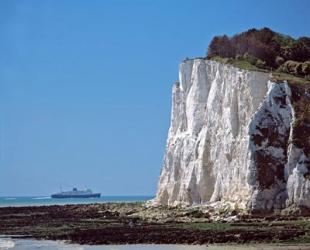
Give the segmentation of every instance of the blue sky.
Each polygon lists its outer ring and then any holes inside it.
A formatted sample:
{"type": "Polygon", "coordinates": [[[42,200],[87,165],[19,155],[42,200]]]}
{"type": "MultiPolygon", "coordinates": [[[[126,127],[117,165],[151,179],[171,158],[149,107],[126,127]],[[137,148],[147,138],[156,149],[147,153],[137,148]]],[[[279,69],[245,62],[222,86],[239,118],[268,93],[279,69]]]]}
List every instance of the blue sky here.
{"type": "Polygon", "coordinates": [[[225,34],[231,35],[252,28],[270,27],[276,31],[294,36],[310,36],[310,1],[264,0],[231,1],[173,0],[122,0],[86,1],[72,0],[56,1],[30,0],[26,1],[0,0],[0,7],[0,195],[47,195],[58,190],[61,183],[64,188],[87,186],[106,195],[154,195],[161,167],[170,117],[172,83],[177,80],[179,62],[186,57],[204,56],[209,42],[214,35],[225,34]]]}

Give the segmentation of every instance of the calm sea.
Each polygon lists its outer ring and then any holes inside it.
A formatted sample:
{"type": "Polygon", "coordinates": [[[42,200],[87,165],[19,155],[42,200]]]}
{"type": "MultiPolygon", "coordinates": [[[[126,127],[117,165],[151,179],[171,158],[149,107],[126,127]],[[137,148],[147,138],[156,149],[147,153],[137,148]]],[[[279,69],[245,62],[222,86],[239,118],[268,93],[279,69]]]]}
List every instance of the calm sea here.
{"type": "Polygon", "coordinates": [[[151,196],[104,196],[100,198],[84,198],[57,199],[53,199],[48,196],[35,196],[33,197],[0,197],[0,207],[15,206],[31,206],[54,205],[78,204],[100,203],[115,202],[134,202],[147,201],[155,197],[151,196]]]}

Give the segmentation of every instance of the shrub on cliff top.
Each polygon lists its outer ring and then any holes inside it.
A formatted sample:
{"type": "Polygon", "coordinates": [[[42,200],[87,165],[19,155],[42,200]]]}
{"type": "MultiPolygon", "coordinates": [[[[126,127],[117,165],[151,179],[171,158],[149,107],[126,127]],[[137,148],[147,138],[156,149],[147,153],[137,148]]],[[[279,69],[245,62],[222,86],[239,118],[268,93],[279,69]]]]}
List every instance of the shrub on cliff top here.
{"type": "Polygon", "coordinates": [[[298,76],[305,76],[310,75],[310,61],[303,62],[305,63],[288,60],[290,61],[286,61],[281,67],[281,71],[286,73],[298,76]]]}
{"type": "Polygon", "coordinates": [[[208,49],[208,58],[220,57],[225,58],[239,59],[241,58],[246,61],[259,68],[266,69],[275,69],[284,70],[284,72],[298,76],[304,77],[310,74],[308,70],[308,63],[305,61],[310,61],[310,37],[302,37],[298,39],[295,39],[289,36],[277,33],[268,28],[264,28],[259,30],[255,29],[251,29],[245,32],[229,37],[226,35],[213,37],[208,49]]]}

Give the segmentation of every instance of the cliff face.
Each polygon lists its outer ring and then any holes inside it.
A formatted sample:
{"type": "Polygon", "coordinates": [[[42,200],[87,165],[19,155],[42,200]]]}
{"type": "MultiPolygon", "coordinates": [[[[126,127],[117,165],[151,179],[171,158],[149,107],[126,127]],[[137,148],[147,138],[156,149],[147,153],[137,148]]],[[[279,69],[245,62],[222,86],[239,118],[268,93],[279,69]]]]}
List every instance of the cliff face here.
{"type": "Polygon", "coordinates": [[[310,160],[307,156],[304,149],[294,143],[293,127],[295,114],[292,102],[292,92],[290,86],[286,83],[273,83],[269,81],[269,75],[265,73],[245,71],[213,61],[197,59],[184,61],[180,66],[179,81],[173,87],[172,115],[163,166],[159,182],[156,203],[173,205],[181,203],[188,204],[198,204],[219,201],[227,201],[237,203],[239,207],[254,210],[269,210],[294,205],[310,207],[310,180],[308,176],[310,160]]]}

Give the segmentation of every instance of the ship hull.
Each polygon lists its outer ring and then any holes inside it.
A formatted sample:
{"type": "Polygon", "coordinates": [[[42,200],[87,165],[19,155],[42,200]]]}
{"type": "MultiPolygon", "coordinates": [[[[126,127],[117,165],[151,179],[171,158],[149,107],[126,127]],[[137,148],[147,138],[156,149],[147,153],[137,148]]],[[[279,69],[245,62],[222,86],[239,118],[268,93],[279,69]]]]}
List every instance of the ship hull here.
{"type": "Polygon", "coordinates": [[[95,193],[91,194],[76,194],[72,195],[68,194],[55,194],[51,195],[51,198],[100,198],[101,194],[99,193],[95,193]]]}

